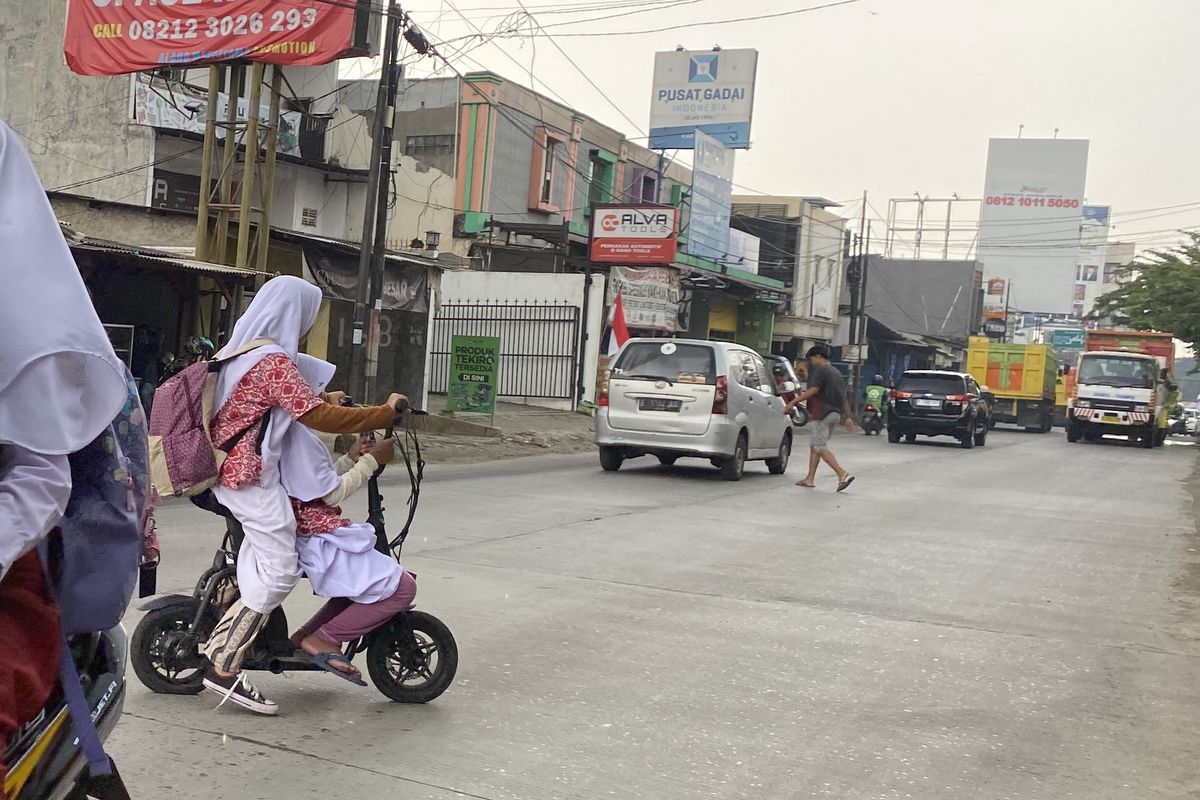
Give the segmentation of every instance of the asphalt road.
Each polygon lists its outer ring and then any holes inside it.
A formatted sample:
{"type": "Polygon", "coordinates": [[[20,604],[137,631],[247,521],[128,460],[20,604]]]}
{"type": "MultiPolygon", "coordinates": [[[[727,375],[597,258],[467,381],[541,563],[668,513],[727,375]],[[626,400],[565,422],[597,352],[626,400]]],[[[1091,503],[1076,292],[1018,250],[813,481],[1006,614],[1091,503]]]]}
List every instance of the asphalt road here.
{"type": "MultiPolygon", "coordinates": [[[[842,435],[834,448],[859,481],[841,496],[826,471],[814,491],[794,487],[800,466],[781,479],[755,464],[741,483],[725,483],[705,464],[664,468],[644,459],[603,475],[593,456],[548,457],[468,467],[431,467],[405,565],[419,574],[418,605],[449,623],[462,650],[458,681],[429,706],[403,706],[323,674],[253,677],[284,709],[274,720],[215,705],[213,696],[153,696],[131,676],[130,697],[111,746],[134,797],[147,798],[649,798],[1171,798],[1200,796],[1200,543],[1192,512],[1193,447],[1176,445],[1151,452],[1114,443],[1068,445],[1060,432],[1044,436],[997,430],[985,447],[966,452],[948,444],[889,445],[885,439],[842,435]]],[[[158,515],[166,558],[159,588],[188,591],[217,544],[219,521],[189,507],[170,507],[158,515]]],[[[287,605],[293,619],[312,611],[317,601],[300,589],[287,605]]],[[[396,483],[388,491],[396,520],[401,518],[405,491],[396,483]]]]}

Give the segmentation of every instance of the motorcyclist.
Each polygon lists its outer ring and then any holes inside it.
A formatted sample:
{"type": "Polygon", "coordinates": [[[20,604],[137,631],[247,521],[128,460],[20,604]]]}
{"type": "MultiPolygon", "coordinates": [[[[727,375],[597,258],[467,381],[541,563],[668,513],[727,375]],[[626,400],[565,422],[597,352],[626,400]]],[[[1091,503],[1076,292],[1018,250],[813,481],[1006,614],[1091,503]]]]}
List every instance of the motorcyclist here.
{"type": "Polygon", "coordinates": [[[888,390],[884,383],[884,379],[882,375],[876,374],[871,384],[865,387],[864,392],[864,397],[866,404],[872,406],[878,411],[881,420],[885,420],[886,416],[886,405],[885,401],[888,390]]]}
{"type": "MultiPolygon", "coordinates": [[[[57,681],[57,657],[61,639],[58,611],[51,600],[35,545],[60,522],[72,489],[68,456],[94,440],[119,412],[129,394],[124,365],[116,355],[97,316],[34,168],[11,130],[0,121],[0,252],[4,252],[6,283],[0,298],[0,755],[9,737],[43,708],[57,681]]],[[[0,788],[4,780],[5,766],[0,762],[0,788]]]]}
{"type": "MultiPolygon", "coordinates": [[[[394,440],[373,443],[363,437],[335,464],[325,443],[305,426],[290,426],[281,452],[280,473],[296,518],[298,559],[316,594],[331,600],[290,638],[294,647],[307,653],[321,668],[364,686],[359,672],[341,652],[340,645],[369,633],[391,617],[410,608],[416,592],[415,576],[403,570],[394,558],[375,550],[376,532],[372,524],[356,524],[344,518],[339,506],[394,456],[394,440]]],[[[302,354],[297,365],[314,391],[320,391],[334,375],[334,365],[302,354]]]]}
{"type": "Polygon", "coordinates": [[[300,346],[315,322],[323,296],[317,287],[291,275],[267,280],[233,329],[227,349],[231,352],[265,339],[271,342],[230,359],[221,367],[216,386],[215,414],[211,428],[213,443],[227,452],[214,493],[218,501],[240,522],[246,535],[239,552],[237,575],[240,598],[219,621],[202,650],[210,662],[203,683],[237,705],[261,714],[276,715],[279,706],[256,690],[241,674],[241,662],[273,610],[281,604],[302,577],[296,547],[296,519],[280,476],[280,454],[291,427],[298,423],[323,433],[358,433],[388,427],[394,421],[400,394],[393,394],[385,405],[350,409],[326,401],[311,388],[297,368],[300,346]]]}
{"type": "Polygon", "coordinates": [[[162,371],[160,385],[184,370],[189,366],[200,361],[206,361],[211,359],[215,351],[215,347],[209,339],[199,336],[191,336],[185,344],[184,352],[181,356],[168,360],[162,371]]]}

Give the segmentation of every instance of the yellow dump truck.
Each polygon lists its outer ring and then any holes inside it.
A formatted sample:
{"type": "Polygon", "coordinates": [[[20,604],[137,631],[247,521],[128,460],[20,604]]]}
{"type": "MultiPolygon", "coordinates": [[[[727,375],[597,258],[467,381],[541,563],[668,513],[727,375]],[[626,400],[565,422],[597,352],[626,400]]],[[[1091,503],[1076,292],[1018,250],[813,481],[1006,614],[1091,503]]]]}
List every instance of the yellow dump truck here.
{"type": "Polygon", "coordinates": [[[1020,425],[1032,432],[1044,433],[1051,430],[1054,418],[1059,367],[1056,354],[1052,346],[1041,344],[1010,344],[993,342],[986,337],[971,337],[968,350],[968,371],[981,386],[986,386],[995,399],[992,411],[992,421],[1020,425]]]}

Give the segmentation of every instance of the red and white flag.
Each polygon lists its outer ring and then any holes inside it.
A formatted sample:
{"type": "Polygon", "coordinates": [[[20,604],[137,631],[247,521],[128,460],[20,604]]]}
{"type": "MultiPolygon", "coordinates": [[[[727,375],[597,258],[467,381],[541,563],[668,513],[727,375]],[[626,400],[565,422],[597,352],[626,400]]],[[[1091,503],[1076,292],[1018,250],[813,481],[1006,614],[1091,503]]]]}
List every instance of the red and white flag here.
{"type": "Polygon", "coordinates": [[[618,293],[615,298],[611,315],[610,326],[610,331],[606,353],[609,357],[614,356],[622,345],[630,338],[626,324],[623,309],[622,296],[618,293]]]}

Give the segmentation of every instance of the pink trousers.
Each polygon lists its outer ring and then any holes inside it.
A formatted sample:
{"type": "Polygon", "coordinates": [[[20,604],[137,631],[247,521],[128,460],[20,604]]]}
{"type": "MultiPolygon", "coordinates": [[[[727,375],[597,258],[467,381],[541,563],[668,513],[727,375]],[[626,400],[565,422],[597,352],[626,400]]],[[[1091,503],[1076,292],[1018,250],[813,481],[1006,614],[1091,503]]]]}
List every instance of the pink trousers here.
{"type": "Polygon", "coordinates": [[[381,625],[389,618],[412,607],[416,592],[416,580],[412,573],[404,571],[396,590],[391,596],[370,604],[357,603],[345,598],[332,598],[306,623],[292,637],[295,643],[315,633],[332,644],[341,644],[363,636],[381,625]]]}

